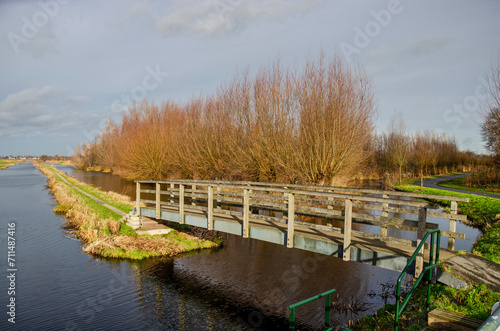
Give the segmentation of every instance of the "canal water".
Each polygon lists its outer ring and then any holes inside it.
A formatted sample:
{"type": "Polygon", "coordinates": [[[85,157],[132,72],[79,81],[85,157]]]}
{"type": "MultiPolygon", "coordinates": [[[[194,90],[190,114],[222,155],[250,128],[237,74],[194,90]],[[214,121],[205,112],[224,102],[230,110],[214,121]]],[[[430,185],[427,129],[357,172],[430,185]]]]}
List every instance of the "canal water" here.
{"type": "MultiPolygon", "coordinates": [[[[29,162],[0,171],[0,241],[3,261],[7,261],[9,225],[15,224],[15,294],[7,292],[13,284],[8,278],[7,263],[1,262],[0,298],[4,311],[0,320],[0,330],[271,330],[287,330],[288,305],[333,288],[338,289],[334,296],[343,306],[358,306],[360,313],[342,310],[333,313],[333,320],[339,325],[372,313],[385,304],[384,284],[394,284],[399,273],[380,268],[271,244],[227,234],[224,248],[195,252],[169,259],[152,259],[140,262],[96,259],[82,252],[81,242],[64,229],[65,218],[51,212],[56,205],[46,186],[46,178],[29,162]],[[15,324],[10,323],[7,304],[15,298],[15,324]]],[[[133,195],[134,186],[113,175],[98,173],[79,173],[71,168],[61,168],[80,180],[122,193],[133,195]]],[[[321,301],[296,311],[300,330],[321,330],[323,315],[321,301]]]]}

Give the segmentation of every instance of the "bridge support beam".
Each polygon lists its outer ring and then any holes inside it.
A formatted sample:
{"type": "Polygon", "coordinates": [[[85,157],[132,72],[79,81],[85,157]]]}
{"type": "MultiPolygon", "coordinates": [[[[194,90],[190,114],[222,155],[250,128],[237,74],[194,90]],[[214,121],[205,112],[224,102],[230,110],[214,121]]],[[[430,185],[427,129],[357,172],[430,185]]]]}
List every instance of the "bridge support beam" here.
{"type": "Polygon", "coordinates": [[[350,250],[351,246],[352,230],[352,200],[346,198],[345,203],[345,211],[344,228],[344,232],[343,255],[343,260],[346,261],[350,261],[351,259],[351,254],[350,250]]]}

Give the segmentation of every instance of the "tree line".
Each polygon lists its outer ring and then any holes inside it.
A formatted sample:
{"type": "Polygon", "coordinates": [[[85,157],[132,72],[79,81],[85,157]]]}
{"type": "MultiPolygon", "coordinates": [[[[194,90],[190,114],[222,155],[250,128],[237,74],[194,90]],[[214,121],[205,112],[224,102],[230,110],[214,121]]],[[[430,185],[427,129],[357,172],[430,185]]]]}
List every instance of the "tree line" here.
{"type": "Polygon", "coordinates": [[[279,60],[251,75],[248,70],[237,74],[211,94],[192,98],[183,105],[168,100],[158,104],[145,100],[130,107],[119,123],[110,120],[105,130],[98,135],[93,142],[78,147],[73,159],[76,166],[82,168],[97,167],[110,170],[128,179],[156,179],[182,178],[244,180],[333,185],[359,171],[368,175],[399,172],[401,176],[448,171],[477,162],[477,157],[471,153],[459,151],[453,138],[428,132],[409,135],[402,119],[394,120],[387,133],[375,134],[374,122],[377,111],[371,82],[362,67],[347,67],[337,55],[330,59],[321,53],[317,58],[309,58],[301,69],[284,66],[279,60]]]}

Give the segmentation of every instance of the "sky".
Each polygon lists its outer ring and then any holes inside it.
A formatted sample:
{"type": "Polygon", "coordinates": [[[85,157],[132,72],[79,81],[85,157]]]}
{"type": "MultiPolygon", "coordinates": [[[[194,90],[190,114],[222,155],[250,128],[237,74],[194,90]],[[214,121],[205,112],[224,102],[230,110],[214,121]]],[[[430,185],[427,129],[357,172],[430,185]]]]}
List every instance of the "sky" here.
{"type": "Polygon", "coordinates": [[[378,132],[386,131],[391,117],[400,112],[411,132],[433,130],[455,136],[460,149],[485,153],[479,130],[480,117],[477,112],[487,101],[488,72],[500,53],[500,0],[307,0],[170,0],[166,1],[98,0],[0,0],[0,155],[72,155],[78,143],[91,141],[103,128],[108,118],[118,120],[133,100],[173,100],[182,104],[192,97],[210,93],[240,70],[247,69],[255,71],[269,65],[279,57],[285,65],[300,66],[308,55],[316,57],[322,49],[328,57],[338,54],[347,66],[362,66],[373,83],[378,111],[376,126],[378,132]]]}

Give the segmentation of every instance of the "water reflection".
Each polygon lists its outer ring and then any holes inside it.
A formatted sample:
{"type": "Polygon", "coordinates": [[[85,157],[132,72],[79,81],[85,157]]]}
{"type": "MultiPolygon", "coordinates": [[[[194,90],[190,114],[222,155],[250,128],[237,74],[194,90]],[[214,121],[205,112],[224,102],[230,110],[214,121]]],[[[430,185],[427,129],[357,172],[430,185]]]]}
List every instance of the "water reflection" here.
{"type": "MultiPolygon", "coordinates": [[[[286,306],[333,288],[338,289],[333,297],[344,303],[360,300],[368,303],[369,309],[357,315],[350,312],[338,312],[332,316],[338,325],[374,312],[388,301],[381,296],[368,296],[369,293],[381,293],[381,283],[394,282],[399,273],[355,262],[345,262],[341,259],[318,254],[227,234],[223,234],[227,244],[221,249],[189,253],[172,259],[153,259],[143,262],[123,262],[131,271],[133,301],[137,306],[126,308],[132,319],[141,323],[145,329],[162,330],[241,330],[254,329],[269,330],[286,329],[288,314],[286,306]]],[[[101,187],[106,191],[124,193],[135,199],[135,185],[111,174],[78,171],[71,167],[57,166],[62,170],[82,181],[101,187]]],[[[304,330],[321,329],[323,318],[323,300],[297,309],[297,324],[304,330]]],[[[461,224],[457,224],[457,232],[469,231],[464,244],[457,240],[457,249],[468,249],[478,233],[461,224]]],[[[416,239],[416,233],[389,229],[389,235],[412,239],[416,239]]],[[[358,224],[354,229],[380,234],[380,227],[358,224]]],[[[393,214],[389,216],[417,219],[415,215],[393,214]]],[[[439,220],[429,217],[429,221],[438,223],[442,226],[439,220]]]]}

